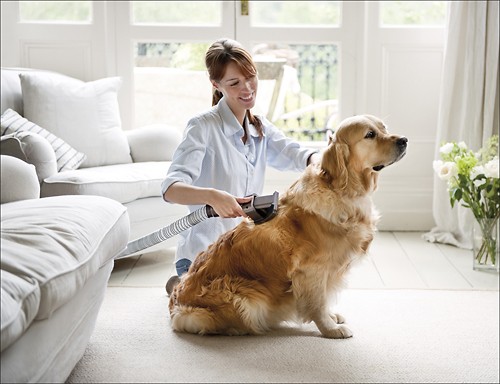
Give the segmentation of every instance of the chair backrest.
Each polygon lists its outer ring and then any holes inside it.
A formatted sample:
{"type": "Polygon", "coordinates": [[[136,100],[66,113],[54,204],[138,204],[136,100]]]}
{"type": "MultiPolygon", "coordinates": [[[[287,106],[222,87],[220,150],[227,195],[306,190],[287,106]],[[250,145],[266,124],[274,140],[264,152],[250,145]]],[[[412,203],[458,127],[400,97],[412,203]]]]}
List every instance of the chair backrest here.
{"type": "Polygon", "coordinates": [[[284,66],[287,59],[273,58],[266,59],[261,58],[254,60],[258,71],[259,80],[274,80],[275,82],[272,95],[270,100],[269,105],[266,116],[270,121],[273,121],[275,112],[282,86],[283,77],[284,71],[284,66]]]}

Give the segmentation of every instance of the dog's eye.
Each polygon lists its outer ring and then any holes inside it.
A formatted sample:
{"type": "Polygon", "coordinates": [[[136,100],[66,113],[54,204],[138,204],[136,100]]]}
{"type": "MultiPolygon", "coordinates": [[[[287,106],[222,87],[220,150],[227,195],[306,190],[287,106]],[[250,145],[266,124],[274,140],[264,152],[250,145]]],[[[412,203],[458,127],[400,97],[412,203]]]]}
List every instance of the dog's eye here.
{"type": "Polygon", "coordinates": [[[367,139],[371,139],[375,138],[376,134],[375,131],[371,130],[365,135],[366,140],[367,139]]]}

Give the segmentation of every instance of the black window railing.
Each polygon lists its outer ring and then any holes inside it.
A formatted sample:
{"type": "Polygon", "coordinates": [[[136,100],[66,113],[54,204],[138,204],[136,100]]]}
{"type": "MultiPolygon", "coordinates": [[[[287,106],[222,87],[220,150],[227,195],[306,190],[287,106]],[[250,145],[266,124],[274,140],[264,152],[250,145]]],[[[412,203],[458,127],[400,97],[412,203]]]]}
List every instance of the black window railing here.
{"type": "Polygon", "coordinates": [[[285,95],[282,114],[272,121],[290,136],[299,140],[308,141],[324,140],[327,133],[332,130],[338,119],[338,50],[336,44],[266,44],[257,48],[254,54],[286,59],[286,65],[294,69],[299,85],[299,90],[284,89],[285,95]]]}

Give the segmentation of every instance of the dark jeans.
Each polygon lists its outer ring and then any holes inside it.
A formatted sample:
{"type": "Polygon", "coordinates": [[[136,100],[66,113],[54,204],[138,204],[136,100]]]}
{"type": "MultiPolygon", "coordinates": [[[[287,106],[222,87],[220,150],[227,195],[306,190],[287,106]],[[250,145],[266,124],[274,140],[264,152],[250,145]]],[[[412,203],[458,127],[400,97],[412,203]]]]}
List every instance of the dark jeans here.
{"type": "Polygon", "coordinates": [[[191,264],[191,261],[188,259],[180,259],[175,263],[178,276],[180,276],[187,272],[191,264]]]}

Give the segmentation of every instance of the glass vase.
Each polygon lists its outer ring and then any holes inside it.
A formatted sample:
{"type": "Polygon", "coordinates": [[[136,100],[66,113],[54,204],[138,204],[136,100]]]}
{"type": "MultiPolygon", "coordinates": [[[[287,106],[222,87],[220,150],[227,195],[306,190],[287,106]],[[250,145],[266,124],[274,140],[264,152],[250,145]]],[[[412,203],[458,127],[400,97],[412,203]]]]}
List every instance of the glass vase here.
{"type": "Polygon", "coordinates": [[[473,270],[499,272],[499,243],[500,235],[499,233],[500,227],[498,219],[480,218],[475,220],[473,227],[473,270]]]}

